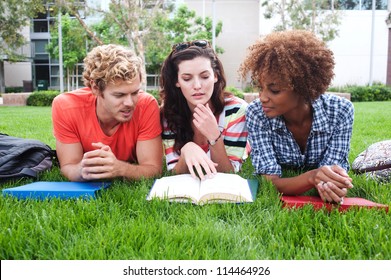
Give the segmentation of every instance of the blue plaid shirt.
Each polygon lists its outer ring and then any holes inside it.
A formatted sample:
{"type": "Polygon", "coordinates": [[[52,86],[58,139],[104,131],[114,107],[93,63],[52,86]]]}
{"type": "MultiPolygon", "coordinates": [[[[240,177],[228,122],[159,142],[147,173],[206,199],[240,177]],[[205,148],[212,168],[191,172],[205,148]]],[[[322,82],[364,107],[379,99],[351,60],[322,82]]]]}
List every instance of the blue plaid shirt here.
{"type": "Polygon", "coordinates": [[[248,137],[251,148],[251,158],[256,174],[276,175],[282,176],[282,167],[298,169],[313,169],[321,166],[337,164],[346,170],[350,169],[349,168],[348,156],[354,116],[354,111],[353,104],[346,99],[330,94],[323,94],[312,104],[313,110],[313,121],[310,133],[307,141],[305,153],[302,154],[299,146],[293,137],[292,133],[288,130],[282,117],[270,118],[266,117],[263,112],[261,103],[259,99],[252,102],[248,107],[246,113],[246,122],[249,134],[248,137]]]}

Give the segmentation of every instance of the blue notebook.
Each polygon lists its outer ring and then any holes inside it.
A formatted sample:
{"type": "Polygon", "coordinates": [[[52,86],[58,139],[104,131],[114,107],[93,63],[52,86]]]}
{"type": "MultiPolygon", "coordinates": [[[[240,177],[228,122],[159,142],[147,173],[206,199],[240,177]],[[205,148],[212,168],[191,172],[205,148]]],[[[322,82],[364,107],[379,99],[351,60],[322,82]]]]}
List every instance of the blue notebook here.
{"type": "Polygon", "coordinates": [[[46,182],[40,181],[21,186],[4,189],[2,191],[3,195],[7,195],[16,197],[20,199],[32,198],[36,199],[55,198],[67,199],[72,198],[83,198],[92,199],[96,198],[98,191],[102,190],[110,186],[111,182],[46,182]]]}

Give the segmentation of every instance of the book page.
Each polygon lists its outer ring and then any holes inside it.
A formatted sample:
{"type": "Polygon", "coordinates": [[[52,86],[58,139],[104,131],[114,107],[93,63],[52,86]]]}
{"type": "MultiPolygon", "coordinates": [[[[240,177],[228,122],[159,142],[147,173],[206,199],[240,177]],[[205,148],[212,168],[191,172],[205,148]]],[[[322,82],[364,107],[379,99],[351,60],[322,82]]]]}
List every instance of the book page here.
{"type": "Polygon", "coordinates": [[[177,175],[164,177],[156,180],[147,199],[148,201],[154,197],[165,199],[167,198],[173,201],[184,201],[190,199],[195,203],[197,202],[199,195],[199,185],[200,181],[199,179],[195,179],[189,174],[183,174],[177,175]]]}
{"type": "Polygon", "coordinates": [[[223,201],[226,200],[234,202],[253,202],[252,195],[247,180],[243,178],[236,174],[218,173],[212,178],[201,181],[200,195],[200,199],[204,202],[213,200],[219,200],[223,201]]]}

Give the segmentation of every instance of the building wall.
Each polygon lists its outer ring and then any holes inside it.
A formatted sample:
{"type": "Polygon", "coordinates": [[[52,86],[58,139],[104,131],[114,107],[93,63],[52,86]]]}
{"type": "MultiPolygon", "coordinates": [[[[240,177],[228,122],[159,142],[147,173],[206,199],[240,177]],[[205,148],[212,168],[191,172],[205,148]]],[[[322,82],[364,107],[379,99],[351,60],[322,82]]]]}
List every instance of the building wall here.
{"type": "MultiPolygon", "coordinates": [[[[335,66],[335,76],[331,84],[338,86],[342,86],[348,84],[367,85],[370,81],[371,47],[372,19],[372,10],[345,10],[341,11],[343,15],[340,26],[338,26],[339,32],[339,36],[327,44],[334,53],[336,65],[335,66]]],[[[385,20],[388,13],[386,10],[376,10],[375,13],[373,54],[372,67],[372,82],[377,82],[386,83],[387,65],[388,35],[388,28],[385,20]]],[[[273,21],[262,19],[260,25],[261,34],[266,34],[272,30],[273,21]]]]}
{"type": "Polygon", "coordinates": [[[32,80],[32,71],[31,62],[23,62],[13,63],[5,62],[4,64],[5,82],[5,86],[8,87],[22,87],[23,85],[23,80],[29,81],[32,80]]]}
{"type": "Polygon", "coordinates": [[[389,26],[388,33],[388,52],[387,67],[387,71],[386,84],[390,86],[391,86],[391,26],[389,26]]]}
{"type": "MultiPolygon", "coordinates": [[[[219,55],[224,67],[227,78],[227,85],[240,88],[242,84],[238,79],[237,72],[241,62],[245,57],[247,48],[259,35],[259,0],[215,0],[215,6],[214,13],[216,21],[223,21],[223,27],[222,32],[216,39],[216,45],[224,49],[224,53],[219,55]]],[[[213,0],[186,0],[189,9],[196,11],[197,15],[202,16],[204,10],[207,17],[213,18],[213,0]],[[205,2],[205,10],[203,7],[203,2],[205,2]]]]}
{"type": "MultiPolygon", "coordinates": [[[[362,85],[368,84],[372,78],[372,82],[386,83],[387,69],[388,35],[388,28],[385,21],[389,11],[381,10],[375,10],[375,21],[372,68],[372,76],[370,78],[371,50],[372,10],[344,10],[342,22],[339,28],[339,37],[328,43],[329,47],[334,51],[336,64],[333,85],[357,84],[362,85]]],[[[226,71],[228,85],[241,86],[237,79],[237,70],[245,55],[247,47],[255,41],[257,37],[268,34],[279,19],[266,20],[263,16],[259,1],[243,0],[215,0],[215,11],[216,19],[223,21],[223,32],[217,37],[216,44],[227,52],[220,56],[226,71]]],[[[212,17],[212,0],[187,0],[178,2],[185,2],[189,8],[195,10],[198,15],[202,15],[204,10],[207,16],[212,17]],[[205,2],[205,10],[203,7],[205,2]]]]}
{"type": "Polygon", "coordinates": [[[335,77],[332,84],[339,85],[350,84],[367,85],[370,81],[377,82],[386,83],[387,67],[388,35],[388,28],[385,20],[388,13],[387,11],[376,10],[375,15],[373,41],[373,54],[371,54],[372,26],[372,11],[344,11],[345,15],[340,28],[340,36],[330,43],[329,46],[334,52],[336,62],[335,71],[335,77]],[[370,72],[372,66],[372,77],[370,72]]]}
{"type": "MultiPolygon", "coordinates": [[[[32,71],[31,62],[29,61],[13,63],[6,62],[5,60],[4,65],[4,71],[5,87],[23,87],[23,80],[32,80],[32,71]]],[[[30,43],[20,50],[26,57],[31,58],[31,52],[30,43]]],[[[22,33],[28,43],[30,40],[30,28],[31,27],[27,26],[22,29],[22,33]]]]}

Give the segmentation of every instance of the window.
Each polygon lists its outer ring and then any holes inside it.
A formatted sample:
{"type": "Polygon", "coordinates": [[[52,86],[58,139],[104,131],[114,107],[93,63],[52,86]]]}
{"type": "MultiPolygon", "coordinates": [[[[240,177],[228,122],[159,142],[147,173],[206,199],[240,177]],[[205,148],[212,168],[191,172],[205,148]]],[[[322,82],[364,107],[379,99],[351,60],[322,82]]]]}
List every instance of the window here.
{"type": "MultiPolygon", "coordinates": [[[[332,0],[329,2],[334,2],[334,8],[340,10],[372,10],[372,0],[332,0]]],[[[387,10],[388,0],[376,0],[376,10],[387,10]]]]}

